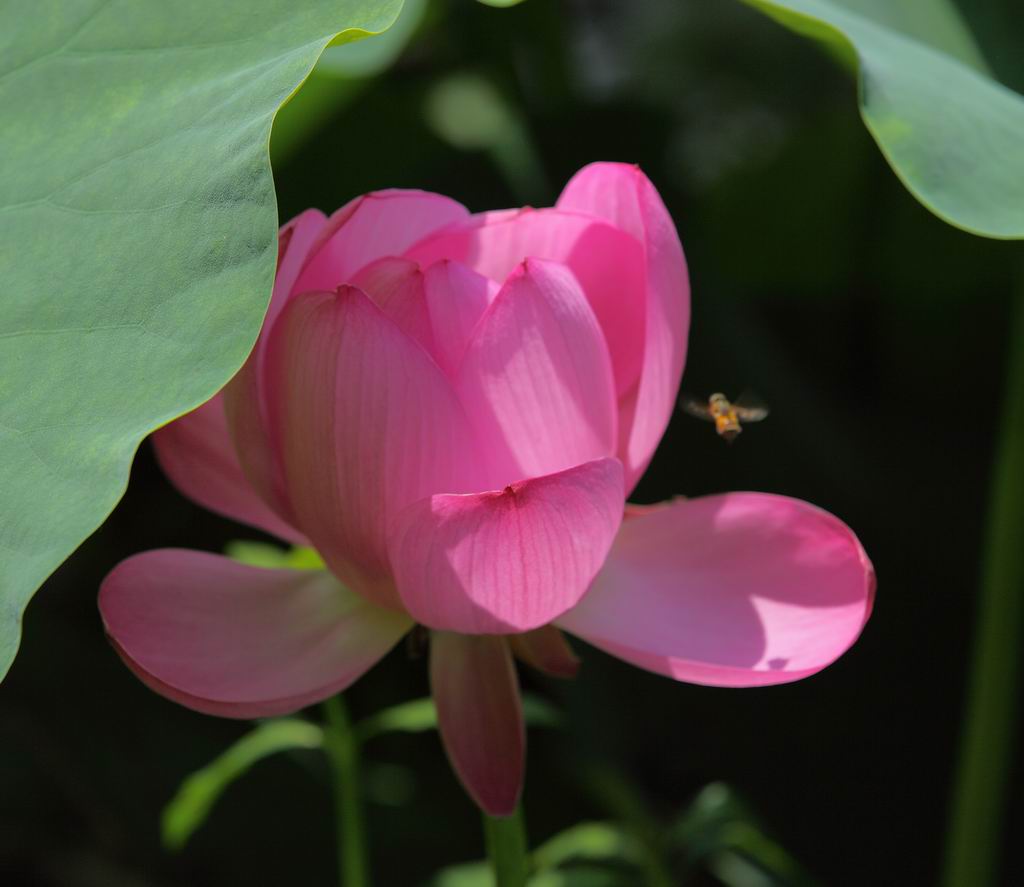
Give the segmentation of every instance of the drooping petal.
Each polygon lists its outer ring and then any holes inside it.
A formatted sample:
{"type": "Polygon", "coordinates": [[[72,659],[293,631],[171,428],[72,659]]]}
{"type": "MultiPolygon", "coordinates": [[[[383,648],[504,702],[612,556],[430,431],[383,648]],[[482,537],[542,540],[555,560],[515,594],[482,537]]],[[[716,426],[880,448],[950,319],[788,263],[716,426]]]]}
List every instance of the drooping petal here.
{"type": "Polygon", "coordinates": [[[302,534],[270,509],[249,482],[241,466],[227,426],[223,395],[219,394],[195,410],[158,430],[152,438],[155,451],[162,469],[179,491],[202,506],[233,519],[251,525],[296,544],[308,544],[302,534]]]}
{"type": "Polygon", "coordinates": [[[440,733],[450,762],[467,792],[480,807],[491,816],[507,816],[513,813],[518,803],[524,776],[526,738],[517,676],[511,654],[504,639],[492,636],[468,636],[436,631],[431,637],[430,670],[432,693],[437,708],[440,733]]]}
{"type": "Polygon", "coordinates": [[[615,452],[617,418],[613,378],[605,341],[591,310],[572,274],[563,266],[550,262],[528,259],[510,277],[477,326],[458,371],[456,388],[495,472],[490,485],[496,489],[514,480],[550,474],[615,452]]]}
{"type": "Polygon", "coordinates": [[[332,569],[347,585],[384,603],[397,604],[387,560],[385,531],[392,516],[407,504],[436,492],[479,489],[474,437],[447,378],[428,354],[358,289],[343,286],[337,294],[313,293],[296,296],[282,315],[270,342],[267,371],[269,412],[283,460],[291,502],[299,524],[332,569]]]}
{"type": "Polygon", "coordinates": [[[295,284],[294,292],[332,291],[342,284],[348,283],[359,270],[377,259],[388,256],[400,256],[413,244],[434,231],[469,216],[464,206],[449,198],[424,191],[395,189],[374,192],[355,199],[330,217],[311,250],[311,256],[295,284]]]}
{"type": "Polygon", "coordinates": [[[606,338],[613,365],[617,390],[621,396],[635,386],[643,357],[646,296],[644,292],[644,252],[638,240],[602,220],[577,213],[548,209],[482,213],[434,234],[412,248],[406,255],[424,267],[443,259],[456,260],[497,281],[503,281],[527,257],[555,261],[570,267],[591,305],[606,338]]]}
{"type": "Polygon", "coordinates": [[[354,277],[351,284],[365,292],[383,312],[409,337],[416,340],[431,354],[434,350],[434,337],[424,289],[424,277],[417,264],[408,260],[394,257],[383,257],[361,269],[354,277]]]}
{"type": "Polygon", "coordinates": [[[616,459],[601,459],[552,475],[511,484],[501,491],[467,495],[438,494],[415,502],[398,515],[392,527],[389,543],[390,560],[399,592],[408,612],[419,622],[432,628],[474,634],[517,634],[545,625],[578,602],[603,562],[623,516],[622,468],[616,459]]]}
{"type": "Polygon", "coordinates": [[[460,364],[474,328],[487,308],[494,300],[501,288],[497,283],[456,261],[442,260],[428,267],[424,273],[425,295],[429,309],[433,333],[435,359],[448,375],[454,375],[460,364]]]}
{"type": "Polygon", "coordinates": [[[553,677],[566,678],[574,678],[579,669],[580,661],[562,632],[553,625],[546,625],[532,631],[508,637],[510,648],[516,657],[532,667],[553,677]]]}
{"type": "Polygon", "coordinates": [[[642,366],[637,389],[625,400],[620,419],[620,456],[627,469],[627,492],[631,491],[647,466],[666,428],[675,404],[686,355],[690,310],[689,282],[685,259],[674,224],[654,186],[638,167],[619,163],[594,163],[583,168],[567,184],[557,203],[559,209],[577,211],[604,219],[638,239],[644,247],[647,297],[642,366]]]}
{"type": "Polygon", "coordinates": [[[168,549],[141,553],[122,562],[108,575],[101,586],[99,604],[106,629],[122,658],[147,685],[177,702],[206,713],[239,718],[265,717],[293,711],[336,693],[349,685],[384,655],[412,625],[405,616],[379,608],[340,585],[334,577],[324,571],[270,570],[243,565],[219,555],[185,550],[168,549]]]}
{"type": "Polygon", "coordinates": [[[785,497],[756,493],[734,493],[675,502],[624,522],[603,570],[582,602],[560,619],[558,625],[632,664],[688,682],[720,686],[753,686],[784,683],[806,677],[830,664],[855,642],[870,612],[875,587],[873,569],[853,532],[837,518],[807,503],[785,497]]]}

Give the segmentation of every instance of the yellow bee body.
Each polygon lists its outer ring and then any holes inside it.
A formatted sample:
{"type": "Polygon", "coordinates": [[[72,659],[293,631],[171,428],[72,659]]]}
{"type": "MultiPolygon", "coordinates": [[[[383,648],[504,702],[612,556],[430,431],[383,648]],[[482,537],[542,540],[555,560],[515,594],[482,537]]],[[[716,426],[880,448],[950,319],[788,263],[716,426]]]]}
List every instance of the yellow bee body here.
{"type": "Polygon", "coordinates": [[[688,398],[684,399],[682,406],[690,414],[703,419],[714,422],[717,434],[728,442],[732,442],[742,431],[742,422],[753,422],[763,420],[769,412],[766,407],[731,402],[723,393],[718,392],[711,395],[706,402],[688,398]]]}
{"type": "Polygon", "coordinates": [[[737,410],[731,402],[722,393],[714,393],[709,399],[707,407],[715,424],[716,432],[728,441],[733,440],[742,430],[737,410]]]}

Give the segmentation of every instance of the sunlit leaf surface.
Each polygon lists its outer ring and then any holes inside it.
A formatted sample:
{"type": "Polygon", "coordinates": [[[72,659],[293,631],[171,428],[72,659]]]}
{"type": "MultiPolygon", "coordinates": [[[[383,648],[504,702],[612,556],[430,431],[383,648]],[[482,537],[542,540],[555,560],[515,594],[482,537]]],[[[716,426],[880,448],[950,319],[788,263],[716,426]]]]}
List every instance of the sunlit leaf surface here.
{"type": "Polygon", "coordinates": [[[947,222],[975,233],[998,238],[1024,238],[1024,97],[997,82],[988,73],[982,57],[950,0],[917,0],[903,3],[871,0],[743,0],[798,33],[816,39],[859,70],[860,102],[863,120],[898,176],[922,203],[947,222]]]}
{"type": "Polygon", "coordinates": [[[146,434],[211,397],[238,368],[255,338],[270,292],[276,258],[276,205],[267,147],[274,114],[304,79],[331,38],[349,40],[385,28],[400,9],[400,0],[248,0],[74,0],[16,0],[0,5],[0,268],[4,306],[0,323],[0,676],[4,675],[17,649],[22,611],[37,586],[109,513],[125,488],[133,452],[146,434]]]}

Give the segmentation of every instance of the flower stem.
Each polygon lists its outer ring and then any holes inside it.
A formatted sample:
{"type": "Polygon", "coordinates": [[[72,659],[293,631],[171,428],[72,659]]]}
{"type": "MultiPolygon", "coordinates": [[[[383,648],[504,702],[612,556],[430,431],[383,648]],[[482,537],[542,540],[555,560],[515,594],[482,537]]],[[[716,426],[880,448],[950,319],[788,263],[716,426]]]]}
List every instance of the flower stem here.
{"type": "Polygon", "coordinates": [[[1001,836],[1001,821],[1006,799],[1016,728],[1015,708],[1020,669],[1021,629],[1024,619],[1024,405],[1024,277],[1022,273],[1013,310],[1003,408],[990,494],[980,592],[978,599],[973,658],[961,746],[953,794],[944,876],[945,887],[985,887],[996,883],[1001,836]]]}
{"type": "Polygon", "coordinates": [[[334,696],[323,703],[326,724],[324,736],[324,748],[331,763],[337,827],[339,880],[341,887],[369,887],[370,882],[367,836],[360,784],[360,754],[358,741],[353,731],[346,706],[340,696],[334,696]]]}
{"type": "Polygon", "coordinates": [[[528,873],[527,844],[524,822],[520,806],[511,816],[498,818],[483,814],[487,852],[495,879],[495,887],[525,887],[528,873]]]}

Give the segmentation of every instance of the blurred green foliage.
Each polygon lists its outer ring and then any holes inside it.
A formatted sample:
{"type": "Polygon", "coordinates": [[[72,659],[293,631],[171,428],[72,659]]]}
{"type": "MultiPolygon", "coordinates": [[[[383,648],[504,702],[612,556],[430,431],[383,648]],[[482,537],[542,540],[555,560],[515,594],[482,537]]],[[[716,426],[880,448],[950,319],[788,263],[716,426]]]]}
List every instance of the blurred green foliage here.
{"type": "MultiPolygon", "coordinates": [[[[658,831],[657,869],[650,865],[651,848],[639,840],[628,822],[587,821],[572,826],[548,839],[531,853],[532,872],[529,887],[581,887],[587,885],[614,887],[653,887],[692,883],[709,874],[725,887],[814,887],[815,883],[777,842],[767,834],[748,804],[724,783],[714,783],[701,790],[691,804],[670,823],[655,822],[649,810],[642,815],[658,831]]],[[[430,887],[491,887],[492,879],[485,861],[447,867],[436,875],[430,887]]]]}
{"type": "MultiPolygon", "coordinates": [[[[355,728],[356,734],[361,741],[366,741],[388,732],[420,733],[437,728],[437,712],[432,698],[428,697],[399,704],[377,712],[357,724],[355,728]]],[[[557,727],[562,724],[562,718],[557,709],[540,697],[526,693],[523,697],[523,717],[528,726],[557,727]]]]}
{"type": "Polygon", "coordinates": [[[786,850],[768,835],[751,808],[727,784],[715,783],[704,788],[670,829],[669,845],[683,853],[688,868],[705,865],[730,887],[755,887],[759,884],[795,887],[810,887],[813,882],[786,850]]]}
{"type": "Polygon", "coordinates": [[[161,823],[163,843],[171,850],[180,850],[195,830],[203,824],[218,798],[229,786],[263,758],[284,751],[299,749],[319,749],[323,742],[323,732],[320,727],[305,720],[292,718],[272,720],[259,725],[231,746],[213,761],[187,778],[164,810],[161,823]]]}
{"type": "Polygon", "coordinates": [[[500,171],[519,202],[525,205],[542,203],[550,190],[543,166],[521,117],[491,81],[477,73],[459,72],[439,80],[425,97],[425,115],[428,124],[436,135],[458,150],[484,152],[500,171]]]}
{"type": "MultiPolygon", "coordinates": [[[[180,850],[198,828],[204,824],[222,793],[261,760],[276,753],[326,749],[324,727],[300,718],[277,718],[261,722],[213,760],[187,776],[163,811],[161,825],[162,842],[170,850],[180,850]]],[[[354,742],[361,744],[389,733],[406,733],[417,734],[437,730],[437,712],[432,698],[426,697],[394,705],[377,712],[354,725],[351,734],[354,742]]],[[[403,803],[408,775],[405,769],[371,768],[364,775],[370,799],[380,803],[393,803],[398,792],[397,803],[403,803]]],[[[524,720],[529,727],[557,727],[562,725],[561,715],[555,707],[537,695],[528,693],[523,698],[524,720]]],[[[277,564],[265,562],[266,553],[257,549],[258,543],[249,543],[249,547],[257,552],[255,559],[250,559],[251,551],[246,552],[245,562],[255,566],[296,566],[295,561],[304,557],[308,549],[294,549],[291,558],[277,564]]],[[[239,543],[233,543],[228,549],[238,551],[239,543]]]]}

